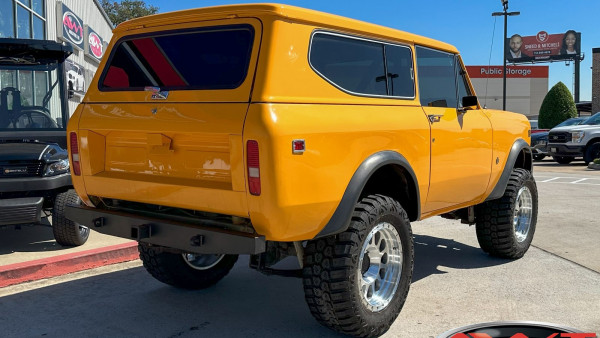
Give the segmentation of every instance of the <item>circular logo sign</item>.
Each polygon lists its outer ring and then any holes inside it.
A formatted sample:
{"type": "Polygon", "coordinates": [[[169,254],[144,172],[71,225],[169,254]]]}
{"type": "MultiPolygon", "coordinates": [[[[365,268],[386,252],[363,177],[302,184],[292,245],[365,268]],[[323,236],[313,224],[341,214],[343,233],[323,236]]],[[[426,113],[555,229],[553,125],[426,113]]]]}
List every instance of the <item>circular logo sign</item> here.
{"type": "Polygon", "coordinates": [[[548,33],[545,31],[540,31],[536,36],[537,41],[542,43],[547,41],[549,37],[548,33]]]}
{"type": "Polygon", "coordinates": [[[96,33],[92,32],[89,34],[88,41],[91,53],[96,57],[96,58],[101,59],[103,55],[103,46],[102,41],[96,33]]]}
{"type": "Polygon", "coordinates": [[[73,13],[69,11],[65,11],[63,15],[63,32],[64,37],[68,39],[74,43],[74,44],[78,45],[82,44],[83,40],[83,26],[79,19],[73,13]]]}
{"type": "Polygon", "coordinates": [[[550,337],[595,338],[596,333],[587,333],[571,328],[555,324],[524,321],[501,321],[497,322],[491,322],[471,325],[451,330],[440,335],[438,338],[524,338],[550,337]]]}

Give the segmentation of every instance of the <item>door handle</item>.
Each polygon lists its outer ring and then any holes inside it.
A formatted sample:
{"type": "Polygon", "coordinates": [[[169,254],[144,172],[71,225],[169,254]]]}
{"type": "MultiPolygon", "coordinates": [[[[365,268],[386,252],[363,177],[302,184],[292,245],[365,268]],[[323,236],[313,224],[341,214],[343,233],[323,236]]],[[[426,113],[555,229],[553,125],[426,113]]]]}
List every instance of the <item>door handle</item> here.
{"type": "Polygon", "coordinates": [[[430,115],[428,115],[428,120],[429,118],[430,123],[439,122],[443,116],[444,115],[432,114],[430,115]]]}

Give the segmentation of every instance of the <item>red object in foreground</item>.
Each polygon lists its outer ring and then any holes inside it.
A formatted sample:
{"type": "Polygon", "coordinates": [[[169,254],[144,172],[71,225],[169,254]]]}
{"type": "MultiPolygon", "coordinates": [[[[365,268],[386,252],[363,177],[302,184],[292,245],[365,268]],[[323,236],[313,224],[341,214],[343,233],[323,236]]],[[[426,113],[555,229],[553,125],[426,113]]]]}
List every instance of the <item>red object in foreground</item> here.
{"type": "Polygon", "coordinates": [[[44,279],[112,264],[120,263],[138,259],[139,255],[136,242],[130,242],[96,249],[95,249],[31,261],[3,266],[0,266],[0,288],[21,283],[44,279]]]}
{"type": "Polygon", "coordinates": [[[541,132],[547,132],[550,130],[548,129],[532,129],[531,132],[531,134],[533,134],[541,132]]]}

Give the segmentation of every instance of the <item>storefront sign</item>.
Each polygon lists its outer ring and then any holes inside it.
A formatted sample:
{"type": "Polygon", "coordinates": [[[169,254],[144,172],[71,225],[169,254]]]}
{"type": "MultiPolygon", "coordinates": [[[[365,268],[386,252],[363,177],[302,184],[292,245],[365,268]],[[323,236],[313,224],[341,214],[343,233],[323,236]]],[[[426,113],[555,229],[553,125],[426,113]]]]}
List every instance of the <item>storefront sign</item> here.
{"type": "MultiPolygon", "coordinates": [[[[548,66],[507,66],[507,78],[548,78],[549,73],[548,66]]],[[[467,74],[468,72],[470,78],[503,78],[503,66],[466,66],[467,74]]]]}
{"type": "Polygon", "coordinates": [[[58,21],[63,23],[57,25],[57,34],[58,38],[69,43],[74,47],[82,50],[84,47],[84,31],[83,20],[75,14],[66,6],[58,1],[57,6],[57,17],[58,21]]]}
{"type": "Polygon", "coordinates": [[[85,25],[85,45],[84,52],[85,50],[85,55],[89,56],[98,61],[100,61],[104,54],[105,48],[105,43],[101,37],[92,29],[87,25],[85,25]]]}

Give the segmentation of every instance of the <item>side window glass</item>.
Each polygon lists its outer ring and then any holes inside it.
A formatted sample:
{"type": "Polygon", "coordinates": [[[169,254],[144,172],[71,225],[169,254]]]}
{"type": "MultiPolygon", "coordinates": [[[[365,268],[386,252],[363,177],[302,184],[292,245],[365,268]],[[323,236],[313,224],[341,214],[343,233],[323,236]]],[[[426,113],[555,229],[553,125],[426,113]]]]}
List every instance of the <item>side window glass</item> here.
{"type": "Polygon", "coordinates": [[[328,34],[318,33],[313,36],[309,58],[311,64],[317,72],[327,80],[340,88],[353,93],[375,95],[387,95],[387,88],[384,63],[384,48],[382,44],[328,34]]]}
{"type": "Polygon", "coordinates": [[[391,45],[386,45],[385,48],[386,56],[386,60],[390,91],[390,95],[398,97],[414,97],[415,93],[412,57],[410,48],[406,47],[391,45]]]}
{"type": "Polygon", "coordinates": [[[456,71],[455,70],[455,58],[453,54],[434,50],[427,48],[416,46],[416,55],[418,76],[419,90],[421,105],[425,106],[440,107],[457,107],[456,71]]]}
{"type": "Polygon", "coordinates": [[[472,95],[469,88],[467,84],[466,73],[466,72],[462,67],[461,63],[458,57],[456,57],[457,82],[458,90],[458,106],[462,108],[462,99],[463,97],[472,95]]]}

